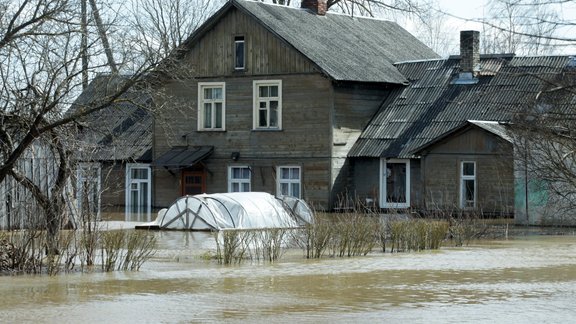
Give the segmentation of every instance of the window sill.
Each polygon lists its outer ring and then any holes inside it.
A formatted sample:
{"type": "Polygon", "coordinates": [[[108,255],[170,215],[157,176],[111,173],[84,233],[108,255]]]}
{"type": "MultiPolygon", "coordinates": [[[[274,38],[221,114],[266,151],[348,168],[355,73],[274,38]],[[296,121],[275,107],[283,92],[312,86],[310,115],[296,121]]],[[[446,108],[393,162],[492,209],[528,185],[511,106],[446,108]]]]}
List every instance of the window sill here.
{"type": "Polygon", "coordinates": [[[284,130],[282,129],[276,128],[278,129],[270,128],[255,128],[257,129],[252,129],[253,132],[280,132],[284,130]]]}
{"type": "Polygon", "coordinates": [[[199,129],[198,132],[226,132],[226,130],[224,129],[199,129]]]}

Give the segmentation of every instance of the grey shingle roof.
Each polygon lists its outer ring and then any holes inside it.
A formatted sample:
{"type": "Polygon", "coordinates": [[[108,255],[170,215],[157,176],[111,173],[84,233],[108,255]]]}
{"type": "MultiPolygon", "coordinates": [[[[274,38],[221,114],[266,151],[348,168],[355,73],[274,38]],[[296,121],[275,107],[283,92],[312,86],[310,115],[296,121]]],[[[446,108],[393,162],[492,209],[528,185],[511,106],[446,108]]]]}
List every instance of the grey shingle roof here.
{"type": "MultiPolygon", "coordinates": [[[[463,125],[469,120],[511,122],[514,113],[533,105],[539,93],[549,86],[548,81],[564,69],[572,65],[572,58],[568,56],[526,57],[516,57],[510,56],[481,56],[481,65],[483,69],[478,84],[466,85],[459,85],[451,83],[458,74],[459,64],[459,57],[452,57],[448,59],[401,63],[396,66],[410,81],[410,85],[392,94],[369,123],[349,153],[348,157],[394,157],[407,158],[414,157],[414,150],[463,125]]],[[[488,127],[485,122],[481,127],[488,127]]],[[[488,131],[498,131],[496,128],[488,131]]]]}
{"type": "Polygon", "coordinates": [[[192,42],[212,26],[218,18],[233,6],[253,17],[269,30],[285,41],[313,62],[327,75],[335,80],[343,81],[384,82],[401,84],[406,83],[406,79],[393,64],[398,61],[439,58],[436,53],[394,22],[368,18],[347,16],[328,12],[325,16],[317,16],[309,10],[262,3],[258,1],[230,0],[223,8],[185,42],[192,42]]]}
{"type": "MultiPolygon", "coordinates": [[[[152,118],[149,112],[152,102],[151,96],[141,91],[129,90],[108,107],[93,113],[83,118],[79,122],[81,128],[78,139],[81,143],[80,148],[76,153],[76,158],[83,161],[140,161],[145,162],[151,160],[152,136],[152,118]]],[[[107,96],[115,93],[117,85],[122,81],[122,77],[118,76],[100,75],[93,80],[72,105],[68,113],[72,113],[101,100],[107,96]]]]}

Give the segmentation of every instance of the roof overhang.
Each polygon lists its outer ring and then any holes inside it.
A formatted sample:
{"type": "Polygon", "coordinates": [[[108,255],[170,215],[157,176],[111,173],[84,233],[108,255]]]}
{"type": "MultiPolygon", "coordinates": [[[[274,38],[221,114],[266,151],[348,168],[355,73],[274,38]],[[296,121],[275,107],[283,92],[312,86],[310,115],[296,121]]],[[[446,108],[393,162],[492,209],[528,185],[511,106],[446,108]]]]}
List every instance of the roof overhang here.
{"type": "Polygon", "coordinates": [[[190,167],[203,160],[212,154],[214,147],[212,146],[197,146],[193,147],[173,147],[153,161],[152,166],[162,166],[168,169],[176,169],[190,167]]]}

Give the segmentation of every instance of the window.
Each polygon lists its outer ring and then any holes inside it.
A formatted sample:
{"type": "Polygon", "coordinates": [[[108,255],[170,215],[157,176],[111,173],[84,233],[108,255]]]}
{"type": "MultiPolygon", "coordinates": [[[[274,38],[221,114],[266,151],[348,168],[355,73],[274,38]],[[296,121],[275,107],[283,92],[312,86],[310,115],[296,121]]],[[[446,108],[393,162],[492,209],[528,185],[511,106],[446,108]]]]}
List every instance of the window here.
{"type": "Polygon", "coordinates": [[[234,64],[235,70],[241,70],[245,69],[245,43],[244,36],[236,36],[234,40],[234,47],[235,59],[234,64]]]}
{"type": "Polygon", "coordinates": [[[279,166],[277,172],[278,181],[277,190],[277,194],[284,196],[292,196],[297,198],[301,198],[301,168],[296,166],[279,166]]]}
{"type": "Polygon", "coordinates": [[[198,88],[198,110],[199,112],[198,123],[199,121],[198,130],[225,130],[225,83],[209,82],[211,83],[199,83],[198,88]]]}
{"type": "Polygon", "coordinates": [[[273,129],[277,130],[281,129],[281,117],[282,105],[281,80],[275,81],[254,81],[254,129],[273,129]]]}
{"type": "Polygon", "coordinates": [[[100,215],[100,194],[101,184],[100,180],[101,172],[100,164],[96,163],[80,163],[77,172],[77,205],[79,213],[84,220],[92,220],[99,219],[100,215]]]}
{"type": "Polygon", "coordinates": [[[381,189],[380,203],[382,208],[406,208],[410,207],[410,164],[409,160],[389,159],[390,160],[382,159],[381,162],[381,181],[380,185],[381,189]]]}
{"type": "Polygon", "coordinates": [[[228,192],[247,192],[251,191],[251,169],[247,166],[235,166],[233,167],[229,167],[229,187],[228,192]]]}
{"type": "Polygon", "coordinates": [[[147,164],[127,164],[126,173],[126,196],[125,219],[127,221],[150,221],[151,215],[151,167],[147,164]]]}
{"type": "Polygon", "coordinates": [[[472,208],[476,207],[476,163],[468,161],[461,162],[460,191],[460,208],[472,208]]]}

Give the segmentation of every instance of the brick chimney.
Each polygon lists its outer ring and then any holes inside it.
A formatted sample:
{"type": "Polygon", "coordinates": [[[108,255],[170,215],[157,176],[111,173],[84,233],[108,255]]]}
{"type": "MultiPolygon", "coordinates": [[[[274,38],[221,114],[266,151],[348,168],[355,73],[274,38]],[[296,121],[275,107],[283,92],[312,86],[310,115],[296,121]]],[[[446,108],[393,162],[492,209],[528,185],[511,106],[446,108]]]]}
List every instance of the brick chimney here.
{"type": "Polygon", "coordinates": [[[476,77],[480,69],[480,55],[479,51],[480,39],[480,32],[478,31],[468,30],[470,31],[461,31],[460,36],[460,71],[461,77],[463,73],[469,74],[472,78],[476,77]]]}
{"type": "Polygon", "coordinates": [[[327,9],[327,0],[301,0],[301,8],[310,10],[318,15],[322,15],[323,17],[326,13],[327,9]]]}

